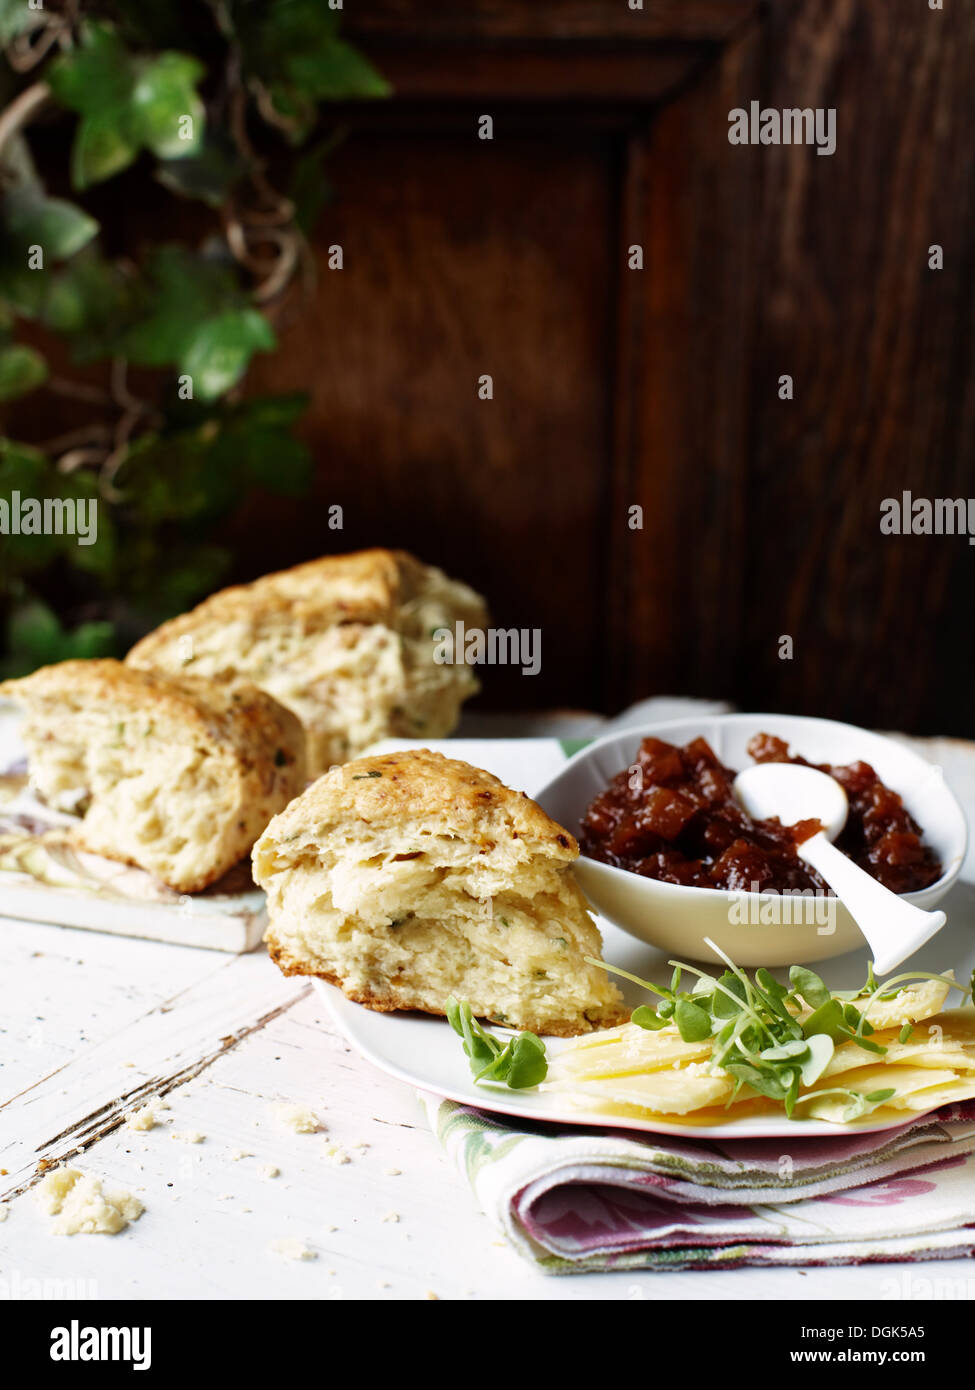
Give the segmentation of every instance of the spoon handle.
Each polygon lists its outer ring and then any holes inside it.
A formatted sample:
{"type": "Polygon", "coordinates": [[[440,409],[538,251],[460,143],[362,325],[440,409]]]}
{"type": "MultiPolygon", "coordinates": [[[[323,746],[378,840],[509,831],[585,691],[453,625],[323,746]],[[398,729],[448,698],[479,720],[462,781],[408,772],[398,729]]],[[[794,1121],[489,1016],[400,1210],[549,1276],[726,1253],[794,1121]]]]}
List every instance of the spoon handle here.
{"type": "Polygon", "coordinates": [[[855,920],[869,945],[878,977],[886,975],[932,937],[945,923],[945,914],[940,911],[926,911],[909,903],[880,884],[833,845],[820,831],[796,847],[798,854],[820,873],[855,920]]]}

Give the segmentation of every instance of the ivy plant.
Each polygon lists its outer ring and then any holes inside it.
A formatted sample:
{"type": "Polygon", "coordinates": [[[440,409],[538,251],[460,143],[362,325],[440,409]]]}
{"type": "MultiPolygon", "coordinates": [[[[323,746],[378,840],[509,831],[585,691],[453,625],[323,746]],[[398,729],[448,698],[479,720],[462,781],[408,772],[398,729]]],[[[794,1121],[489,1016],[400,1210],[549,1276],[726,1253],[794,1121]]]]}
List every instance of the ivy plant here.
{"type": "MultiPolygon", "coordinates": [[[[365,57],[339,35],[340,10],[326,0],[45,0],[0,0],[0,409],[38,435],[46,395],[82,416],[79,427],[50,440],[0,423],[0,504],[21,497],[76,504],[97,501],[97,537],[80,546],[73,534],[0,534],[0,673],[17,675],[45,661],[119,651],[140,629],[188,605],[221,580],[229,557],[210,537],[254,488],[299,497],[310,481],[310,458],[293,430],[306,402],[301,394],[258,398],[242,388],[252,358],[277,350],[275,320],[284,301],[302,290],[308,238],[329,194],[323,166],[338,136],[327,125],[329,102],[383,97],[388,85],[365,57]],[[140,233],[132,245],[104,209],[100,186],[121,179],[125,207],[148,195],[198,204],[204,230],[194,238],[140,233]]],[[[150,228],[188,225],[175,206],[173,219],[153,216],[150,228]]]]}

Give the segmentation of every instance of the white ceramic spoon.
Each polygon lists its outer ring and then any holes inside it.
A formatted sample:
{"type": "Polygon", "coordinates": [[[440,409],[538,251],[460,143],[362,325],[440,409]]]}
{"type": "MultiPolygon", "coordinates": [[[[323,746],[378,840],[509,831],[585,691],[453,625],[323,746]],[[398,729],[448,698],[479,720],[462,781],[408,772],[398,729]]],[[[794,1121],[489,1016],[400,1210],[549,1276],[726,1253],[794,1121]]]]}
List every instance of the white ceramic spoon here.
{"type": "Polygon", "coordinates": [[[747,813],[757,820],[778,817],[783,826],[816,818],[825,828],[796,846],[797,854],[819,872],[854,918],[870,947],[877,976],[882,978],[929,940],[947,921],[943,911],[923,911],[881,885],[831,843],[844,827],[848,812],[847,797],[839,782],[816,769],[788,763],[763,763],[745,770],[734,779],[734,794],[747,813]]]}

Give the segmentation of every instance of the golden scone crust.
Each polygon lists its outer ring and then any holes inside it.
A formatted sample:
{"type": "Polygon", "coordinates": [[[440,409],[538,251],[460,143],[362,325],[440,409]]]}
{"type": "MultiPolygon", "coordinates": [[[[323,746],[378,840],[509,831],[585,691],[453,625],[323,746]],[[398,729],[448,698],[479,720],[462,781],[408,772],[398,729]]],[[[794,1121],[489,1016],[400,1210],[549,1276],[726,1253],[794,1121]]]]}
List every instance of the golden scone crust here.
{"type": "Polygon", "coordinates": [[[510,789],[491,773],[426,748],[366,757],[335,767],[315,782],[268,825],[265,839],[285,841],[293,831],[312,832],[317,838],[328,834],[333,828],[354,821],[389,825],[405,819],[433,822],[444,832],[484,843],[521,839],[528,847],[569,863],[579,856],[577,840],[523,792],[510,789]]]}
{"type": "Polygon", "coordinates": [[[300,756],[300,727],[282,706],[251,685],[230,686],[195,677],[173,677],[147,670],[138,670],[111,659],[73,659],[39,669],[28,676],[0,683],[0,696],[28,705],[65,699],[143,708],[149,705],[159,714],[172,717],[194,736],[231,748],[242,761],[255,764],[265,757],[269,742],[281,735],[294,758],[300,756]]]}
{"type": "MultiPolygon", "coordinates": [[[[629,1021],[630,1013],[619,998],[608,1003],[602,1002],[589,1018],[572,1017],[558,1018],[549,1013],[522,1011],[518,1017],[507,1020],[520,1029],[551,1037],[574,1037],[599,1029],[614,1027],[629,1021]]],[[[375,990],[358,988],[336,974],[319,968],[314,973],[316,977],[341,989],[347,998],[375,1012],[386,1013],[413,1011],[443,1017],[444,1009],[414,999],[404,1002],[403,997],[392,991],[382,993],[375,990]]],[[[310,974],[306,962],[291,955],[283,945],[269,933],[265,938],[270,958],[285,976],[310,974]]],[[[609,993],[616,995],[615,987],[609,986],[609,993]]]]}
{"type": "Polygon", "coordinates": [[[244,857],[274,814],[303,788],[305,777],[304,733],[297,717],[264,692],[249,684],[228,685],[193,677],[173,678],[151,671],[138,670],[109,659],[66,661],[0,684],[0,696],[21,705],[26,715],[24,730],[32,768],[73,744],[77,764],[60,764],[81,785],[90,778],[92,804],[72,836],[80,847],[144,868],[175,890],[188,893],[205,889],[244,857]],[[126,751],[123,732],[112,743],[114,761],[130,755],[122,773],[134,781],[151,764],[156,784],[142,787],[142,797],[164,829],[179,831],[182,817],[187,845],[172,867],[148,837],[143,845],[134,837],[136,811],[120,818],[111,798],[120,784],[116,770],[106,782],[97,762],[106,727],[124,730],[128,719],[140,720],[138,740],[126,751]],[[207,775],[195,784],[186,760],[207,775]],[[185,784],[175,788],[181,766],[185,784]],[[172,795],[171,808],[164,810],[167,795],[172,795]]]}
{"type": "MultiPolygon", "coordinates": [[[[189,611],[161,625],[133,647],[125,660],[134,665],[152,665],[156,655],[184,635],[191,635],[200,625],[214,619],[225,621],[255,614],[288,615],[309,633],[341,623],[383,624],[396,628],[401,611],[423,592],[432,569],[405,551],[376,548],[343,555],[324,557],[258,578],[249,584],[233,586],[217,592],[189,611]]],[[[487,612],[480,597],[467,589],[473,608],[479,608],[486,623],[487,612]]]]}
{"type": "Polygon", "coordinates": [[[383,736],[442,738],[455,728],[462,703],[480,688],[472,667],[463,661],[440,662],[435,634],[460,622],[468,628],[483,629],[489,620],[484,602],[474,590],[402,551],[376,549],[315,560],[215,594],[189,612],[166,623],[136,644],[127,657],[129,665],[224,680],[250,680],[293,710],[304,723],[309,776],[356,755],[383,736]]]}
{"type": "Polygon", "coordinates": [[[348,997],[377,1011],[418,1010],[440,1015],[451,992],[468,999],[475,1014],[543,1034],[566,1037],[619,1023],[625,1017],[621,997],[603,969],[589,962],[601,953],[601,938],[570,868],[579,851],[574,837],[525,794],[511,789],[488,772],[425,748],[365,757],[331,769],[271,822],[253,850],[254,876],[268,894],[269,927],[265,938],[271,957],[285,974],[312,974],[339,986],[348,997]]]}

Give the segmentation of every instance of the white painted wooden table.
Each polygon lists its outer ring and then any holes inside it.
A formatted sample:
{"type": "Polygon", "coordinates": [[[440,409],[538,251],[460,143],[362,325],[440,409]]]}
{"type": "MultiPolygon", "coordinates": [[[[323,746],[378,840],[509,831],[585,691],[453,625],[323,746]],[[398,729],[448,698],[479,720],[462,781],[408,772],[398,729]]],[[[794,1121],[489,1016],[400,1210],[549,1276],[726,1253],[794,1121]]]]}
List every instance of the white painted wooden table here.
{"type": "MultiPolygon", "coordinates": [[[[499,1240],[460,1176],[443,1158],[410,1089],[386,1077],[349,1050],[306,982],[284,980],[262,952],[240,957],[0,918],[0,1169],[0,1195],[9,1216],[0,1226],[0,1297],[422,1299],[534,1299],[589,1300],[721,1298],[855,1299],[899,1296],[925,1296],[932,1280],[952,1279],[975,1294],[973,1262],[802,1271],[789,1269],[551,1277],[538,1274],[499,1240]],[[146,1213],[119,1236],[57,1237],[28,1189],[41,1159],[53,1161],[72,1155],[83,1144],[77,1165],[139,1195],[146,1213]],[[167,1095],[169,1123],[145,1133],[131,1132],[121,1118],[152,1093],[167,1095]],[[277,1104],[307,1104],[321,1117],[324,1132],[298,1135],[283,1128],[274,1111],[277,1104]],[[314,1261],[288,1261],[268,1248],[281,1237],[298,1237],[318,1254],[314,1261]],[[200,1144],[181,1143],[172,1133],[197,1130],[206,1136],[200,1144]],[[331,1147],[344,1149],[351,1161],[336,1163],[331,1147]]],[[[950,762],[942,744],[933,752],[975,811],[975,760],[966,744],[950,762]]]]}

